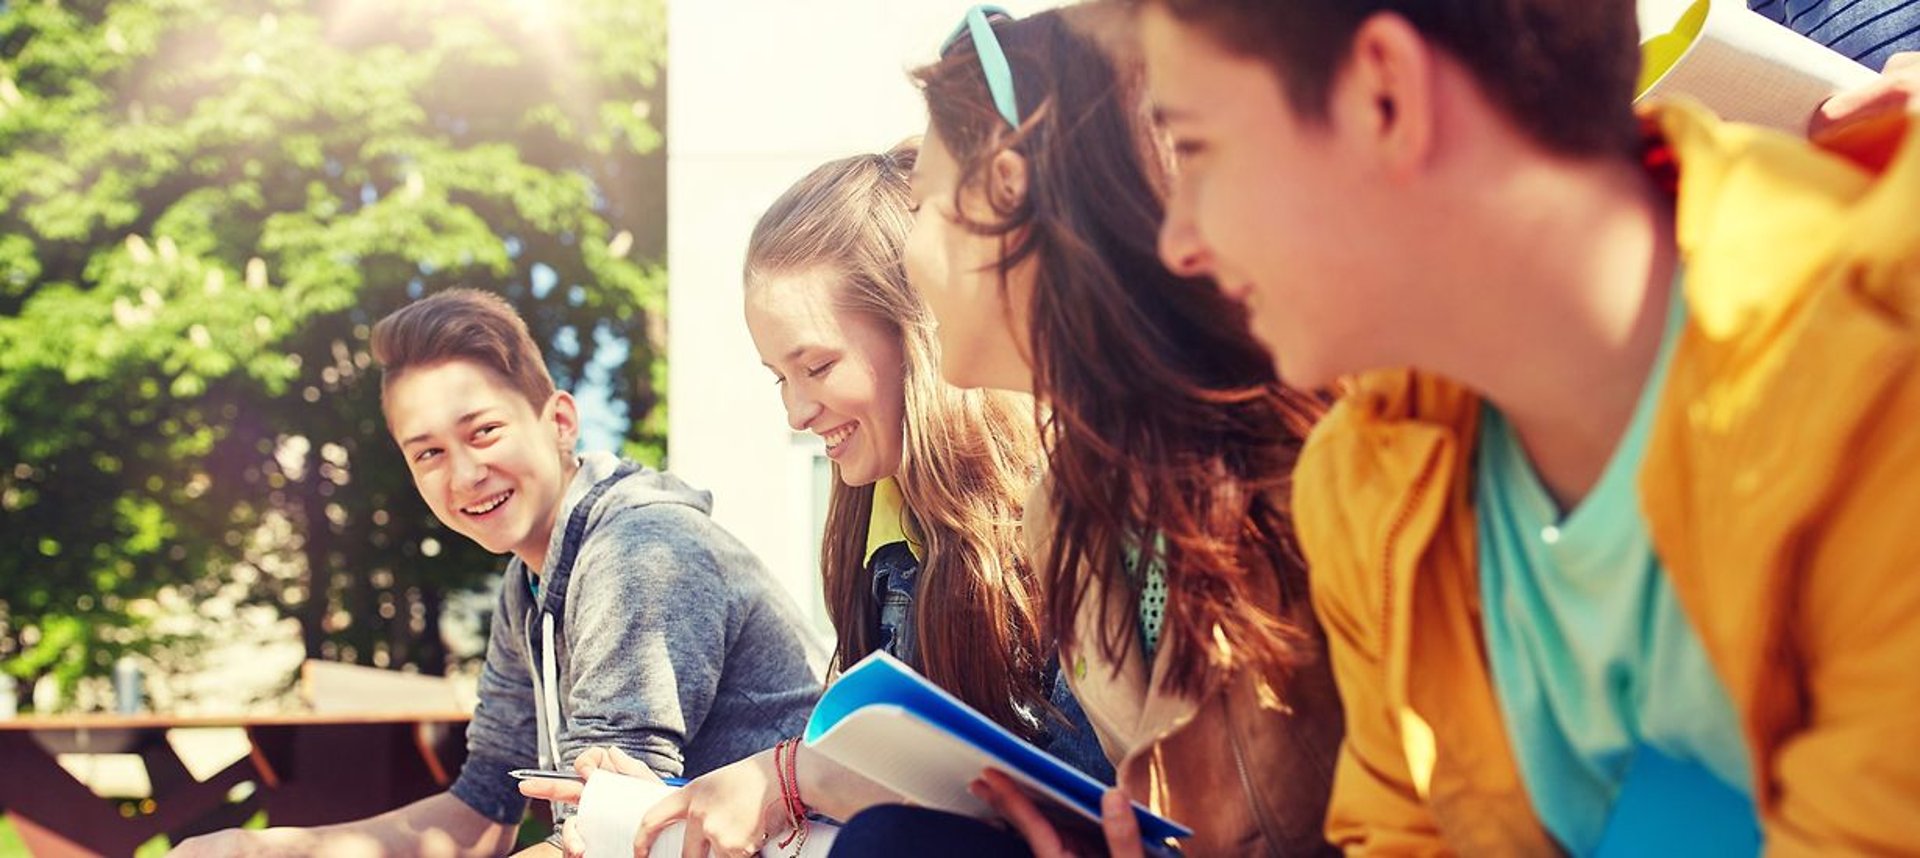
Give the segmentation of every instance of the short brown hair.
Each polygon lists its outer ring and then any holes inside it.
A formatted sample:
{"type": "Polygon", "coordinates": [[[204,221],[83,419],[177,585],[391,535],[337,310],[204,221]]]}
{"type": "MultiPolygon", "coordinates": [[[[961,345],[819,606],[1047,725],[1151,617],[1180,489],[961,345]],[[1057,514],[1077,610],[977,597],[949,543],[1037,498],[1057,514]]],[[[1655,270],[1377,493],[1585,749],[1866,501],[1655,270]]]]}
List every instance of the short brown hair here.
{"type": "Polygon", "coordinates": [[[491,371],[524,396],[536,411],[544,407],[556,388],[525,322],[507,301],[494,294],[467,288],[453,288],[411,303],[377,322],[372,331],[371,344],[373,355],[382,368],[382,405],[385,410],[387,393],[394,382],[412,368],[436,365],[451,360],[465,360],[491,371]]]}
{"type": "Polygon", "coordinates": [[[1629,0],[1138,0],[1161,6],[1182,22],[1201,29],[1228,51],[1265,62],[1277,73],[1295,111],[1308,119],[1324,119],[1334,78],[1350,53],[1353,35],[1368,18],[1381,13],[1395,14],[1468,68],[1486,96],[1535,141],[1556,152],[1576,156],[1611,155],[1634,151],[1640,134],[1630,109],[1640,65],[1635,5],[1629,0]]]}

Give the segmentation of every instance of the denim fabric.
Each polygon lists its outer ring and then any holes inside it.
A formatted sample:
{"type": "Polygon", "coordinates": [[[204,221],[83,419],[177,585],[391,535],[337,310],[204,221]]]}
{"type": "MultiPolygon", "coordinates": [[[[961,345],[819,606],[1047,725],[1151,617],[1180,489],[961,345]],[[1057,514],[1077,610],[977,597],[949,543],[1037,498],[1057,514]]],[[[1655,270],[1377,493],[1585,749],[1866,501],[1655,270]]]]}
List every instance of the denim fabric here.
{"type": "Polygon", "coordinates": [[[1882,70],[1888,58],[1896,52],[1920,50],[1920,0],[1748,0],[1749,8],[1877,71],[1882,70]]]}
{"type": "MultiPolygon", "coordinates": [[[[869,565],[874,596],[878,605],[879,647],[916,670],[921,670],[913,619],[916,587],[921,565],[904,542],[894,542],[875,550],[869,565]]],[[[1048,718],[1043,735],[1034,744],[1107,785],[1113,782],[1113,770],[1083,710],[1073,696],[1056,663],[1049,671],[1050,701],[1064,719],[1064,724],[1048,718]]],[[[1045,718],[1044,713],[1029,713],[1037,720],[1045,718]]]]}
{"type": "Polygon", "coordinates": [[[1029,858],[1033,853],[1019,836],[1002,827],[968,817],[925,808],[900,805],[881,805],[857,814],[842,828],[829,854],[830,858],[865,858],[869,856],[915,856],[919,858],[1029,858]]]}

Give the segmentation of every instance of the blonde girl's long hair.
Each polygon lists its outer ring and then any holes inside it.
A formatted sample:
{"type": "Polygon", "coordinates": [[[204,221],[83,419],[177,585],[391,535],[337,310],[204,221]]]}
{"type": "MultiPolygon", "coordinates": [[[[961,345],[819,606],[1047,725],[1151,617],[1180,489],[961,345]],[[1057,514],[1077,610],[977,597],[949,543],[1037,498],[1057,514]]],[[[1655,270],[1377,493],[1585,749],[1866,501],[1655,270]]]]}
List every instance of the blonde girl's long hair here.
{"type": "MultiPolygon", "coordinates": [[[[961,390],[943,382],[932,313],[908,283],[900,260],[911,225],[909,178],[918,146],[911,140],[885,153],[844,158],[819,167],[788,190],[763,215],[750,238],[744,277],[747,289],[778,288],[782,278],[825,269],[836,275],[839,307],[875,319],[902,343],[905,414],[903,460],[897,478],[922,558],[913,610],[920,669],[929,679],[1009,728],[1032,736],[1047,708],[1043,673],[1054,651],[1042,636],[1034,569],[1026,559],[1020,532],[1023,504],[1038,472],[1041,455],[1033,401],[1022,394],[961,390]]],[[[835,673],[875,650],[878,609],[864,560],[874,487],[844,485],[836,467],[820,561],[827,607],[836,632],[835,673]]]]}

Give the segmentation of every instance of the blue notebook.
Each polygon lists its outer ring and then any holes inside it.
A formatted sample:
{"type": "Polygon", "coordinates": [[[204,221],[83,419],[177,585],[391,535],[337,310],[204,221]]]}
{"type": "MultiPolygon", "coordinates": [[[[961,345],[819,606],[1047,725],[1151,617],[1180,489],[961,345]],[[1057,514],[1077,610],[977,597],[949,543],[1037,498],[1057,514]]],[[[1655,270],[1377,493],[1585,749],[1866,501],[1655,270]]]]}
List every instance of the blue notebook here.
{"type": "MultiPolygon", "coordinates": [[[[1032,745],[974,710],[884,652],[874,652],[847,671],[824,693],[808,722],[804,738],[811,749],[923,806],[981,818],[994,818],[992,809],[966,789],[987,768],[999,769],[1030,790],[1097,824],[1105,785],[1032,745]]],[[[1133,807],[1144,839],[1151,843],[1192,835],[1191,829],[1159,816],[1136,802],[1133,807]]]]}
{"type": "Polygon", "coordinates": [[[1696,762],[1674,758],[1643,744],[1636,752],[1594,854],[1595,858],[1655,855],[1713,856],[1717,858],[1751,858],[1760,854],[1762,839],[1753,802],[1742,792],[1726,784],[1696,762]]]}

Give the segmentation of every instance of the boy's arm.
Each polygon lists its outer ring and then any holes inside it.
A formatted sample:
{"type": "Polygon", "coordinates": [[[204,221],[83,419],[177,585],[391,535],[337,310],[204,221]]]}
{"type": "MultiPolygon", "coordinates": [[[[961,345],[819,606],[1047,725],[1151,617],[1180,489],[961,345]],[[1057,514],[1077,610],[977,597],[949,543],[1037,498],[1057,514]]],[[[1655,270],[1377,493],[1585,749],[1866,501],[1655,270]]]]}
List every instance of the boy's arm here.
{"type": "Polygon", "coordinates": [[[1349,854],[1446,854],[1447,849],[1434,818],[1416,790],[1406,759],[1398,719],[1388,699],[1385,666],[1380,660],[1384,630],[1377,627],[1377,612],[1366,607],[1376,603],[1356,547],[1367,542],[1341,504],[1336,453],[1322,435],[1336,428],[1331,418],[1316,429],[1296,467],[1293,502],[1297,535],[1308,563],[1312,603],[1324,631],[1334,678],[1344,706],[1345,732],[1337,761],[1326,823],[1327,840],[1349,854]]]}
{"type": "Polygon", "coordinates": [[[611,514],[588,535],[569,584],[566,624],[568,668],[573,677],[560,744],[564,761],[597,744],[618,747],[665,777],[684,775],[684,745],[698,732],[713,702],[735,632],[732,615],[734,599],[706,535],[705,515],[689,508],[664,504],[611,514]]]}
{"type": "Polygon", "coordinates": [[[506,854],[515,842],[516,827],[489,820],[450,793],[441,793],[377,816],[349,823],[311,828],[277,828],[255,831],[233,829],[190,839],[168,854],[174,858],[225,858],[229,856],[256,856],[260,858],[315,856],[322,858],[381,858],[392,855],[447,856],[451,858],[495,858],[506,854]]]}
{"type": "Polygon", "coordinates": [[[1914,528],[1914,510],[1920,510],[1920,435],[1912,421],[1920,412],[1920,380],[1909,371],[1901,387],[1875,408],[1880,423],[1849,449],[1850,478],[1825,520],[1824,530],[1799,566],[1789,598],[1795,612],[1787,633],[1797,655],[1766,681],[1770,691],[1797,695],[1805,716],[1780,743],[1770,765],[1771,807],[1762,802],[1766,844],[1769,855],[1898,854],[1911,852],[1920,841],[1920,659],[1920,532],[1914,528]]]}
{"type": "Polygon", "coordinates": [[[508,599],[506,589],[521,579],[510,573],[497,600],[478,690],[478,704],[466,730],[467,757],[449,792],[478,814],[499,824],[517,826],[525,813],[527,802],[508,773],[513,769],[534,766],[538,762],[537,728],[532,683],[523,643],[512,628],[517,617],[509,618],[515,602],[508,599]]]}
{"type": "Polygon", "coordinates": [[[468,754],[459,776],[448,791],[364,820],[314,828],[229,829],[185,841],[170,854],[184,858],[217,858],[221,856],[374,856],[407,854],[461,856],[503,856],[512,845],[526,805],[506,771],[536,763],[531,686],[505,616],[507,601],[498,600],[479,689],[480,702],[467,728],[468,754]]]}
{"type": "Polygon", "coordinates": [[[1326,826],[1327,840],[1349,854],[1449,854],[1435,821],[1416,790],[1404,754],[1400,728],[1385,695],[1385,667],[1378,661],[1353,614],[1316,581],[1329,570],[1312,566],[1315,577],[1314,604],[1325,630],[1335,681],[1344,703],[1346,732],[1337,761],[1326,826]]]}

